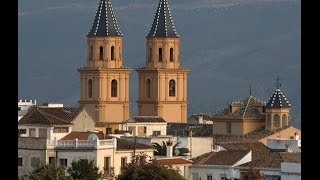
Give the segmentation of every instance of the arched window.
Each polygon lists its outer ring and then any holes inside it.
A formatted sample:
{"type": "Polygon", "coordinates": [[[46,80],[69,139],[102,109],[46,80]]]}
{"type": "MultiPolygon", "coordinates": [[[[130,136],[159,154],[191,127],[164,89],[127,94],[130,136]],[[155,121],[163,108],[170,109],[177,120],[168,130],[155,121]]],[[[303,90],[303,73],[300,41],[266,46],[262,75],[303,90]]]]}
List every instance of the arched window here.
{"type": "Polygon", "coordinates": [[[117,97],[117,80],[113,79],[111,82],[111,97],[117,97]]]}
{"type": "Polygon", "coordinates": [[[147,98],[150,98],[151,94],[151,80],[149,79],[147,79],[146,84],[146,94],[147,98]]]}
{"type": "Polygon", "coordinates": [[[274,127],[280,127],[280,118],[279,114],[275,114],[273,117],[274,127]]]}
{"type": "Polygon", "coordinates": [[[284,115],[283,113],[282,118],[282,127],[287,126],[288,126],[288,119],[285,113],[284,115]]]}
{"type": "Polygon", "coordinates": [[[172,63],[174,58],[173,55],[173,48],[170,48],[170,60],[172,63]]]}
{"type": "Polygon", "coordinates": [[[91,98],[92,98],[92,93],[93,95],[92,91],[93,93],[92,88],[92,81],[90,78],[88,81],[88,97],[91,98]]]}
{"type": "Polygon", "coordinates": [[[169,81],[169,96],[175,96],[175,82],[173,79],[169,81]]]}
{"type": "Polygon", "coordinates": [[[163,61],[162,52],[162,48],[159,48],[159,62],[162,62],[163,61]]]}
{"type": "Polygon", "coordinates": [[[115,58],[114,50],[114,46],[112,46],[111,49],[111,60],[114,60],[115,58]]]}
{"type": "Polygon", "coordinates": [[[102,57],[104,56],[103,47],[101,45],[99,49],[100,49],[100,54],[99,52],[100,56],[99,55],[100,59],[101,60],[105,59],[102,57]]]}
{"type": "Polygon", "coordinates": [[[266,121],[266,125],[267,127],[271,127],[271,115],[269,114],[267,114],[266,121]]]}
{"type": "Polygon", "coordinates": [[[93,54],[93,48],[94,47],[90,46],[89,59],[90,60],[92,60],[93,54]]]}
{"type": "Polygon", "coordinates": [[[152,48],[150,46],[149,51],[149,61],[152,61],[152,48]]]}

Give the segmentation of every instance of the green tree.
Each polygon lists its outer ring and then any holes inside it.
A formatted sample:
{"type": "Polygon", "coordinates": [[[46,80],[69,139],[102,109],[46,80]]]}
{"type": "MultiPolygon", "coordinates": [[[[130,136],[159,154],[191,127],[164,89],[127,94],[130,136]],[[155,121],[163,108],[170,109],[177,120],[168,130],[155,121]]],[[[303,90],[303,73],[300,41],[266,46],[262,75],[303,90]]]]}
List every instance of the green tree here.
{"type": "MultiPolygon", "coordinates": [[[[57,166],[49,164],[47,165],[41,166],[36,168],[30,173],[29,178],[30,180],[72,180],[73,178],[65,175],[65,168],[62,166],[57,166]]],[[[29,179],[28,178],[24,178],[27,179],[29,179]]]]}
{"type": "Polygon", "coordinates": [[[180,175],[179,171],[170,167],[165,167],[159,164],[159,162],[155,159],[147,161],[148,156],[144,155],[143,155],[134,156],[136,157],[122,170],[121,174],[116,177],[116,180],[151,180],[149,179],[156,180],[185,180],[185,178],[184,177],[180,175]]]}
{"type": "Polygon", "coordinates": [[[81,159],[77,161],[72,161],[70,169],[69,167],[67,171],[74,179],[78,180],[80,179],[91,180],[97,180],[102,178],[102,173],[96,165],[94,160],[82,159],[81,159]]]}
{"type": "MultiPolygon", "coordinates": [[[[167,146],[165,141],[162,141],[162,145],[161,145],[158,143],[152,143],[152,146],[155,148],[154,155],[165,156],[166,156],[167,152],[167,146]]],[[[185,153],[185,148],[177,148],[179,146],[180,142],[179,142],[174,145],[173,146],[173,152],[177,149],[179,150],[179,155],[183,154],[182,153],[181,154],[180,149],[184,149],[183,150],[185,153]]],[[[173,156],[175,156],[175,154],[173,153],[173,156]]]]}

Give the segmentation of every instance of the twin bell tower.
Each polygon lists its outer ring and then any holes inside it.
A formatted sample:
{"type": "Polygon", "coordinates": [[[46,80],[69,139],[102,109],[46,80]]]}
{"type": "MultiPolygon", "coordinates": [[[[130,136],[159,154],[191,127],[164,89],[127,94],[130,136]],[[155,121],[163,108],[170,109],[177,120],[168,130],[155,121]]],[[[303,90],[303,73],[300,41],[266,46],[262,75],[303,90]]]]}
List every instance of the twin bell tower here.
{"type": "MultiPolygon", "coordinates": [[[[80,105],[86,108],[88,112],[98,124],[110,124],[119,123],[130,118],[129,111],[130,106],[129,95],[129,76],[132,71],[129,67],[124,67],[124,60],[122,57],[122,41],[123,35],[120,30],[112,7],[111,0],[100,0],[100,2],[92,26],[87,36],[87,55],[86,66],[78,69],[80,76],[80,105]]],[[[185,123],[187,119],[187,78],[189,69],[180,67],[179,51],[180,41],[180,37],[176,31],[169,7],[168,0],[159,0],[159,2],[150,31],[146,37],[146,52],[145,67],[135,69],[138,73],[139,82],[138,109],[138,116],[159,116],[168,122],[181,123],[185,123]]]]}

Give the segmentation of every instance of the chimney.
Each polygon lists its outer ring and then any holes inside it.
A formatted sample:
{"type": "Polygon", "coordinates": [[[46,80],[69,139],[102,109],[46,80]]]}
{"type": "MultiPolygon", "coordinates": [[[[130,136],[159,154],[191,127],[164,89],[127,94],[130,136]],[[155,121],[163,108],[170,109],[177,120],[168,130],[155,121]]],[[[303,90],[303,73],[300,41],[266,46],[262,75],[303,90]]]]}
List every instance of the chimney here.
{"type": "Polygon", "coordinates": [[[299,140],[299,135],[296,131],[294,134],[294,138],[295,140],[299,140]]]}
{"type": "Polygon", "coordinates": [[[202,124],[203,122],[203,114],[201,112],[198,116],[198,123],[202,124]]]}
{"type": "Polygon", "coordinates": [[[293,151],[290,146],[290,145],[287,144],[285,145],[286,149],[285,147],[285,152],[293,152],[293,151]]]}
{"type": "Polygon", "coordinates": [[[172,157],[173,153],[173,141],[170,140],[170,137],[169,139],[166,143],[167,147],[167,157],[170,158],[172,157]]]}

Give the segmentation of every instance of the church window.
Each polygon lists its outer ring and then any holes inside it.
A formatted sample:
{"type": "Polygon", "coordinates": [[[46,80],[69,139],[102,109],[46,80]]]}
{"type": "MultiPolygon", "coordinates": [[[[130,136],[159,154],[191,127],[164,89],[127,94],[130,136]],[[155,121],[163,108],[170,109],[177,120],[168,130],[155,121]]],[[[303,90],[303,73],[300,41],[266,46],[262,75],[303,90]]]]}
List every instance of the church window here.
{"type": "Polygon", "coordinates": [[[111,83],[111,97],[117,97],[117,80],[113,79],[111,83]]]}
{"type": "Polygon", "coordinates": [[[149,53],[149,61],[152,61],[152,48],[150,46],[149,53]]]}
{"type": "Polygon", "coordinates": [[[151,94],[151,80],[149,79],[147,79],[146,84],[146,94],[147,98],[150,98],[151,94]]]}
{"type": "Polygon", "coordinates": [[[162,52],[162,48],[159,48],[159,62],[162,62],[163,61],[162,52]]]}
{"type": "Polygon", "coordinates": [[[280,127],[280,118],[279,114],[275,114],[274,117],[273,122],[274,120],[274,127],[280,127]]]}
{"type": "Polygon", "coordinates": [[[282,127],[289,125],[288,124],[288,119],[285,113],[284,115],[283,113],[282,118],[282,127]]]}
{"type": "Polygon", "coordinates": [[[102,46],[100,46],[100,60],[101,60],[105,59],[103,58],[104,54],[104,52],[102,51],[104,51],[102,46]]]}
{"type": "Polygon", "coordinates": [[[173,48],[170,48],[170,60],[172,63],[174,58],[173,57],[173,48]]]}
{"type": "Polygon", "coordinates": [[[114,46],[112,46],[111,49],[111,60],[114,60],[115,59],[114,46]]]}
{"type": "Polygon", "coordinates": [[[267,114],[266,121],[266,126],[269,127],[271,126],[271,115],[269,114],[267,114]]]}
{"type": "Polygon", "coordinates": [[[91,98],[92,98],[92,91],[93,93],[92,88],[92,81],[90,78],[88,81],[88,97],[91,98]]]}
{"type": "Polygon", "coordinates": [[[169,81],[169,96],[175,96],[175,82],[173,79],[169,81]]]}
{"type": "Polygon", "coordinates": [[[94,47],[90,46],[89,59],[90,60],[92,60],[93,54],[93,48],[94,47]]]}

